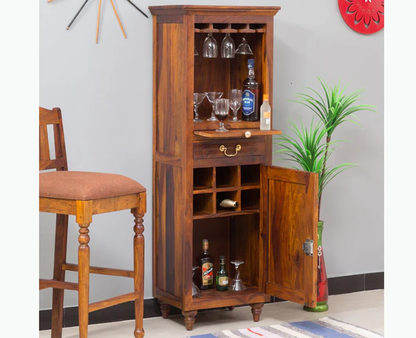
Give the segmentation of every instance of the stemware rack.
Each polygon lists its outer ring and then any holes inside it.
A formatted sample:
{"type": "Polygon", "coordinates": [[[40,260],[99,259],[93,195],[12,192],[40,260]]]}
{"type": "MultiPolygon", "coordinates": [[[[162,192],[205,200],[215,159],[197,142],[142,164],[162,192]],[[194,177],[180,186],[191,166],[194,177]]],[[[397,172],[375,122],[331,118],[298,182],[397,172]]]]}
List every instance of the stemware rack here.
{"type": "Polygon", "coordinates": [[[230,24],[224,23],[209,23],[207,24],[196,24],[194,29],[195,33],[246,33],[244,34],[251,33],[265,33],[266,31],[265,25],[261,24],[239,23],[234,23],[230,24]]]}

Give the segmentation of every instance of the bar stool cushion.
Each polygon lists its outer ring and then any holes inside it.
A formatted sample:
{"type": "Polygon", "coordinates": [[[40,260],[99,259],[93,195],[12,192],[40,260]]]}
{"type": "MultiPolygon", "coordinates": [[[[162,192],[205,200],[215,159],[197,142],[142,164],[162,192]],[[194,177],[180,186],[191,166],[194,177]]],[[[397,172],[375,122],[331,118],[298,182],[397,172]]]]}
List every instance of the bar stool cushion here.
{"type": "Polygon", "coordinates": [[[147,190],[144,187],[134,180],[122,175],[93,172],[69,171],[55,171],[51,172],[43,172],[39,174],[39,197],[73,200],[92,200],[120,196],[137,193],[145,192],[147,190]]]}

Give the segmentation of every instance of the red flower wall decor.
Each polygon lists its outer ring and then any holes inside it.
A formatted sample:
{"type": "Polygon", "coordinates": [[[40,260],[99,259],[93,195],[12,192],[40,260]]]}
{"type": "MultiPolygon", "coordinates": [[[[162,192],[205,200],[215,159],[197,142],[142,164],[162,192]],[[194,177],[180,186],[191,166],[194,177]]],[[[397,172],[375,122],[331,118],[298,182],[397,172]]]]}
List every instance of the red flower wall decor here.
{"type": "Polygon", "coordinates": [[[379,31],[384,28],[384,0],[338,0],[340,12],[344,20],[350,28],[357,32],[364,34],[372,34],[379,31]]]}

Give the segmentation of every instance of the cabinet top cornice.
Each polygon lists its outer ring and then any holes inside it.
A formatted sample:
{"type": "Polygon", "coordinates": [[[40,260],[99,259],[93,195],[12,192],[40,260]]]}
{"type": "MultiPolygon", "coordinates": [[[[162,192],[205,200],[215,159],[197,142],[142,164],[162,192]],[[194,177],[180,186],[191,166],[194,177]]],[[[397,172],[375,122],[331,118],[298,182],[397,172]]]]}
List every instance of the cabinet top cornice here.
{"type": "Polygon", "coordinates": [[[224,15],[236,14],[244,12],[246,13],[248,12],[252,15],[261,15],[272,16],[276,14],[281,8],[280,6],[220,6],[198,5],[164,5],[162,6],[150,6],[148,7],[150,11],[153,15],[173,15],[184,14],[197,15],[211,15],[226,14],[224,15]]]}

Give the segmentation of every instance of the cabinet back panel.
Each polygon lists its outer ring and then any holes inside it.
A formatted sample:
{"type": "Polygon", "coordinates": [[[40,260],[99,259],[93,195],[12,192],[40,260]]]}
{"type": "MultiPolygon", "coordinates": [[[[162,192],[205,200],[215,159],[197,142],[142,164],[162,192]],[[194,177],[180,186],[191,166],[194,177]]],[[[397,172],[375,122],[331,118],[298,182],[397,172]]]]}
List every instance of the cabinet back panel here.
{"type": "Polygon", "coordinates": [[[193,237],[193,246],[194,250],[193,255],[193,260],[194,264],[199,265],[197,261],[197,257],[202,254],[202,240],[206,238],[209,240],[209,253],[214,256],[214,275],[215,277],[219,267],[219,255],[226,255],[226,265],[227,271],[230,271],[230,229],[229,218],[225,217],[226,218],[221,218],[202,220],[194,220],[193,237]]]}
{"type": "MultiPolygon", "coordinates": [[[[239,268],[242,281],[246,284],[258,287],[259,273],[259,250],[258,246],[259,226],[259,215],[241,215],[243,216],[238,216],[231,220],[231,255],[230,260],[243,260],[244,264],[239,268]]],[[[235,278],[235,267],[231,264],[230,278],[235,278]]]]}

